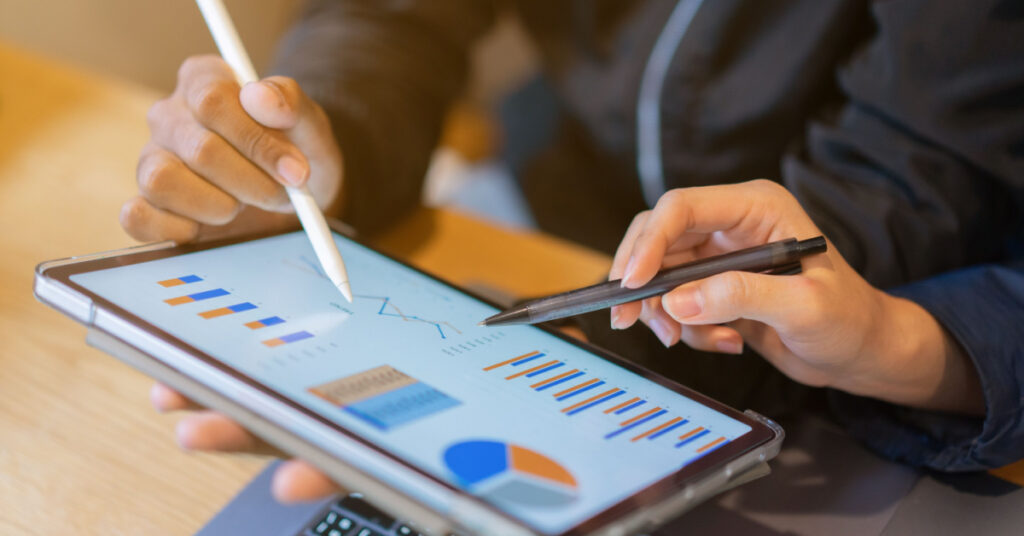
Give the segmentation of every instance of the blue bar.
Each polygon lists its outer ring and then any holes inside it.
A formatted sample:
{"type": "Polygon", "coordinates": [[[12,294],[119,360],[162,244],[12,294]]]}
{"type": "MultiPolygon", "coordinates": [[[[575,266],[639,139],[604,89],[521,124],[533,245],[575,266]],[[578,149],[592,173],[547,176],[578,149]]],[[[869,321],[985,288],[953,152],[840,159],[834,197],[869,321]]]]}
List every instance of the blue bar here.
{"type": "Polygon", "coordinates": [[[189,275],[178,278],[181,282],[186,284],[191,283],[202,281],[202,279],[195,275],[189,275]]]}
{"type": "Polygon", "coordinates": [[[313,335],[306,331],[301,331],[294,333],[290,334],[279,337],[280,340],[286,343],[289,343],[313,337],[313,335]]]}
{"type": "Polygon", "coordinates": [[[560,362],[541,369],[528,374],[524,377],[533,377],[544,373],[556,368],[563,366],[565,364],[560,362]]]}
{"type": "Polygon", "coordinates": [[[651,415],[639,420],[608,434],[603,438],[610,439],[626,431],[641,425],[654,419],[668,412],[663,409],[651,415]]]}
{"type": "Polygon", "coordinates": [[[254,304],[247,302],[242,303],[230,306],[227,308],[236,313],[251,310],[257,308],[254,304]]]}
{"type": "Polygon", "coordinates": [[[263,326],[267,327],[286,322],[283,319],[277,316],[271,316],[273,317],[268,317],[257,321],[263,325],[263,326]]]}
{"type": "Polygon", "coordinates": [[[583,388],[564,395],[555,399],[558,401],[562,401],[564,400],[605,384],[605,381],[599,381],[595,383],[583,388]]]}
{"type": "Polygon", "coordinates": [[[671,431],[688,423],[688,420],[685,419],[677,423],[647,437],[648,440],[652,440],[671,431]]]}
{"type": "Polygon", "coordinates": [[[547,354],[542,353],[538,353],[538,354],[521,359],[512,363],[511,366],[518,366],[520,365],[541,357],[543,357],[547,354]]]}
{"type": "Polygon", "coordinates": [[[230,293],[222,289],[218,288],[202,292],[191,294],[188,296],[194,301],[199,301],[212,298],[228,295],[230,293]]]}
{"type": "Polygon", "coordinates": [[[701,437],[710,433],[710,430],[705,429],[699,433],[686,439],[686,440],[681,441],[675,445],[676,449],[696,440],[701,437]]]}
{"type": "Polygon", "coordinates": [[[566,413],[568,415],[572,415],[587,409],[591,407],[599,404],[615,397],[625,394],[625,391],[618,391],[580,407],[566,413]]]}
{"type": "Polygon", "coordinates": [[[580,376],[584,375],[584,372],[578,372],[561,379],[534,389],[538,391],[542,391],[549,388],[571,380],[580,376]]]}
{"type": "Polygon", "coordinates": [[[620,409],[614,412],[615,415],[621,414],[646,403],[646,400],[641,400],[630,405],[620,409]]]}

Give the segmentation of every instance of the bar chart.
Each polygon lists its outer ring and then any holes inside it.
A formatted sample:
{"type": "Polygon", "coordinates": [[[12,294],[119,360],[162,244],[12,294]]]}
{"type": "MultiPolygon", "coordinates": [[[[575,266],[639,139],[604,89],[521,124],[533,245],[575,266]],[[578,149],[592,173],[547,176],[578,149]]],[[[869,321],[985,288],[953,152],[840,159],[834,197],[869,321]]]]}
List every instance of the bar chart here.
{"type": "Polygon", "coordinates": [[[625,389],[609,385],[599,377],[588,377],[587,373],[541,351],[535,350],[482,367],[483,372],[502,374],[503,381],[519,381],[524,378],[532,379],[528,387],[538,393],[547,392],[560,407],[559,412],[567,416],[572,416],[591,410],[618,420],[611,431],[603,434],[603,439],[609,441],[622,439],[631,443],[661,440],[667,445],[679,449],[687,447],[695,450],[697,454],[704,455],[726,444],[728,439],[703,426],[693,424],[685,415],[675,415],[664,407],[652,404],[642,396],[630,396],[625,389]]]}
{"type": "MultiPolygon", "coordinates": [[[[222,288],[215,288],[207,290],[200,291],[164,299],[163,302],[173,307],[231,296],[230,292],[222,288]]],[[[195,312],[197,316],[207,320],[213,320],[259,309],[258,305],[248,301],[244,301],[195,312]]],[[[307,330],[300,330],[259,341],[265,348],[274,348],[313,338],[314,334],[307,330]]],[[[241,324],[250,330],[258,330],[286,323],[285,319],[278,316],[268,316],[252,320],[243,320],[241,324]]],[[[190,274],[157,281],[158,285],[165,288],[171,288],[203,282],[203,278],[194,274],[190,274]]]]}

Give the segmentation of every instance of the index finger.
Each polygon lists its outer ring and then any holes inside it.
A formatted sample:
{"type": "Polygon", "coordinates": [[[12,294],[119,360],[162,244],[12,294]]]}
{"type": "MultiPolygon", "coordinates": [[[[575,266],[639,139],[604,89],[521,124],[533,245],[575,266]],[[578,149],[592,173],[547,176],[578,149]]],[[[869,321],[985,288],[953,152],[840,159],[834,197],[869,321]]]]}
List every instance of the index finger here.
{"type": "MultiPolygon", "coordinates": [[[[788,195],[784,188],[770,181],[760,180],[745,183],[671,190],[661,197],[634,243],[622,285],[631,288],[637,288],[648,282],[660,269],[662,260],[670,246],[688,233],[704,234],[733,231],[750,236],[752,242],[768,242],[778,231],[776,224],[786,208],[779,205],[786,202],[781,194],[788,195]]],[[[814,226],[806,216],[807,223],[814,226]]]]}

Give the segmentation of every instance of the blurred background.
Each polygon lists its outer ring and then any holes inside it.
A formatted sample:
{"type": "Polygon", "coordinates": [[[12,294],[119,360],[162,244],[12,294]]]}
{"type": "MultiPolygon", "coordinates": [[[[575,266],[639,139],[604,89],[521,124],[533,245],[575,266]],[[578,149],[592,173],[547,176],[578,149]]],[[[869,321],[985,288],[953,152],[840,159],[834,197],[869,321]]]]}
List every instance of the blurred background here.
{"type": "MultiPolygon", "coordinates": [[[[0,0],[0,43],[68,63],[80,69],[151,88],[161,95],[173,91],[178,66],[187,56],[217,51],[192,0],[0,0]]],[[[513,17],[507,14],[477,46],[472,59],[472,78],[462,99],[454,106],[425,185],[424,199],[427,204],[453,206],[512,227],[532,227],[532,222],[506,169],[496,161],[501,137],[494,113],[503,96],[527,82],[537,70],[533,53],[513,17]]],[[[304,4],[303,0],[224,0],[259,72],[265,72],[272,64],[276,45],[304,4]]]]}

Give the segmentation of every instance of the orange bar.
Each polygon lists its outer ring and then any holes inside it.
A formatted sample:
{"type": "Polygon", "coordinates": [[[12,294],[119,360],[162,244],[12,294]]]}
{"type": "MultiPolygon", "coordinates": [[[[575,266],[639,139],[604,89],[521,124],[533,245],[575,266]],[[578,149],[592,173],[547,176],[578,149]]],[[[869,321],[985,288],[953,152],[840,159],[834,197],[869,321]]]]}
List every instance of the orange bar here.
{"type": "Polygon", "coordinates": [[[180,278],[169,279],[169,280],[160,281],[157,283],[166,288],[172,287],[184,284],[184,282],[180,280],[180,278]]]}
{"type": "Polygon", "coordinates": [[[532,388],[536,388],[552,382],[556,381],[565,377],[573,374],[579,372],[579,369],[574,369],[556,376],[531,385],[529,386],[532,388]]]}
{"type": "Polygon", "coordinates": [[[676,417],[676,418],[660,425],[645,432],[631,439],[634,442],[655,433],[676,423],[682,420],[682,417],[676,417]]]}
{"type": "Polygon", "coordinates": [[[679,440],[684,440],[704,430],[704,428],[702,427],[697,427],[697,428],[678,437],[679,440]]]}
{"type": "Polygon", "coordinates": [[[590,385],[599,381],[598,377],[593,379],[562,391],[554,394],[553,397],[557,398],[563,395],[568,394],[572,392],[590,385]]]}
{"type": "Polygon", "coordinates": [[[703,452],[718,444],[722,443],[725,439],[724,437],[720,437],[714,441],[703,446],[697,449],[697,453],[703,452]]]}
{"type": "Polygon", "coordinates": [[[627,406],[631,404],[640,400],[640,397],[634,397],[634,398],[608,409],[603,412],[606,414],[611,413],[617,410],[627,406]]]}
{"type": "Polygon", "coordinates": [[[510,380],[542,369],[551,365],[558,363],[558,360],[553,360],[548,362],[523,371],[517,373],[509,376],[504,379],[510,380]]]}
{"type": "Polygon", "coordinates": [[[261,342],[268,347],[274,347],[279,346],[284,344],[284,340],[283,342],[280,338],[277,338],[273,339],[267,340],[261,342]]]}
{"type": "Polygon", "coordinates": [[[174,306],[187,303],[190,303],[194,301],[194,299],[187,295],[183,296],[172,298],[164,300],[167,304],[174,306]]]}
{"type": "Polygon", "coordinates": [[[568,412],[592,402],[597,400],[603,397],[614,393],[621,390],[618,388],[614,388],[602,393],[594,396],[590,398],[566,408],[560,410],[564,413],[568,412]]]}
{"type": "Polygon", "coordinates": [[[646,412],[636,416],[621,423],[620,422],[620,426],[626,426],[632,423],[648,416],[661,410],[663,408],[657,407],[651,409],[646,412]]]}
{"type": "Polygon", "coordinates": [[[538,351],[533,351],[505,361],[483,368],[484,371],[489,371],[503,366],[527,357],[541,353],[538,351]]]}
{"type": "Polygon", "coordinates": [[[209,319],[227,315],[232,314],[234,311],[229,308],[226,307],[205,311],[197,314],[205,319],[209,319]]]}

